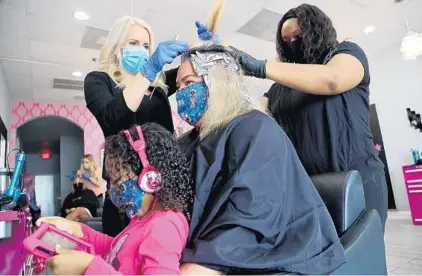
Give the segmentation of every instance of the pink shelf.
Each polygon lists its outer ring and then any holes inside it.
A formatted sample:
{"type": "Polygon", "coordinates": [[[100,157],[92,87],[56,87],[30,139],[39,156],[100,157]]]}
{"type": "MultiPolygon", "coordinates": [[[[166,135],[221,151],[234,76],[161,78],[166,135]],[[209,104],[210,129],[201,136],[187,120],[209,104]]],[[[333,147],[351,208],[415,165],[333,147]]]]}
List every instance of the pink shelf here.
{"type": "Polygon", "coordinates": [[[413,224],[418,225],[422,225],[422,165],[412,165],[410,166],[403,166],[402,168],[409,202],[412,218],[413,224]]]}

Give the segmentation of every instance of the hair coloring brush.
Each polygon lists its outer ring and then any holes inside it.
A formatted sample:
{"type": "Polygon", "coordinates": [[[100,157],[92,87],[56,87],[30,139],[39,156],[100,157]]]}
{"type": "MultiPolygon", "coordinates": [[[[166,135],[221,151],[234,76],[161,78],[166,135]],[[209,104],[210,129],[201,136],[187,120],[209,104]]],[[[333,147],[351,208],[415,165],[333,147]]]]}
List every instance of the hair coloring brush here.
{"type": "Polygon", "coordinates": [[[217,0],[215,1],[215,5],[214,7],[210,12],[207,19],[206,24],[210,32],[215,33],[216,33],[218,24],[221,17],[222,10],[225,2],[225,0],[217,0]]]}
{"type": "MultiPolygon", "coordinates": [[[[208,17],[206,21],[206,25],[208,28],[208,30],[214,34],[217,32],[217,27],[219,22],[221,18],[222,12],[225,2],[225,0],[215,0],[215,5],[213,9],[209,12],[208,17]]],[[[225,46],[229,46],[229,43],[221,41],[218,44],[225,46]]]]}
{"type": "MultiPolygon", "coordinates": [[[[159,75],[159,78],[156,80],[155,85],[150,95],[150,99],[151,99],[156,88],[158,84],[158,81],[163,78],[163,77],[165,73],[163,72],[165,72],[164,68],[163,68],[159,75]]],[[[177,40],[179,39],[179,35],[176,35],[173,39],[173,40],[177,40]]]]}

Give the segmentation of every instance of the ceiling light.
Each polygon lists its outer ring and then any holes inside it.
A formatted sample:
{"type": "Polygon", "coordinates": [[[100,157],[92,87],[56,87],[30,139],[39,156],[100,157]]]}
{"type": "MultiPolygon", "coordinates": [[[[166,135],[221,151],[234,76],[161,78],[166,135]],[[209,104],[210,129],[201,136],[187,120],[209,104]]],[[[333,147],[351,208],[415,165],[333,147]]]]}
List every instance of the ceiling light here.
{"type": "Polygon", "coordinates": [[[409,31],[407,35],[402,39],[401,45],[401,49],[400,49],[404,60],[413,60],[417,58],[418,56],[422,55],[422,34],[417,33],[413,31],[409,31]]]}
{"type": "Polygon", "coordinates": [[[364,29],[364,33],[369,34],[375,31],[376,28],[374,27],[376,26],[370,25],[366,26],[364,29]]]}
{"type": "Polygon", "coordinates": [[[90,19],[90,16],[85,13],[86,12],[81,11],[77,11],[75,12],[74,13],[74,17],[75,19],[83,21],[86,20],[90,19]]]}
{"type": "Polygon", "coordinates": [[[96,39],[96,43],[100,45],[104,45],[106,40],[106,37],[102,36],[101,36],[96,39]]]}
{"type": "Polygon", "coordinates": [[[80,77],[84,74],[83,73],[79,71],[76,71],[71,74],[76,77],[80,77]]]}

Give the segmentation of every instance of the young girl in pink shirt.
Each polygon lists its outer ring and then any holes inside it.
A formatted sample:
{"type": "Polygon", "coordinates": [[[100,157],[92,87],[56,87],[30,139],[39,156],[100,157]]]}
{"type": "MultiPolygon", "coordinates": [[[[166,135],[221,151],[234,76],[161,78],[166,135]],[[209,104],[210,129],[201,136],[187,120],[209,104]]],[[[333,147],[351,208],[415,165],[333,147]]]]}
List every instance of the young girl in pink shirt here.
{"type": "Polygon", "coordinates": [[[141,275],[153,274],[167,275],[180,273],[179,266],[180,257],[188,239],[190,214],[193,201],[193,188],[188,165],[183,153],[178,147],[172,134],[157,124],[146,124],[141,127],[137,126],[107,138],[105,151],[106,157],[106,168],[110,178],[111,187],[108,193],[111,199],[123,215],[131,217],[131,223],[117,236],[113,238],[94,230],[83,224],[72,222],[62,218],[50,217],[40,219],[37,223],[43,222],[52,224],[90,242],[95,248],[96,256],[82,252],[57,248],[57,255],[47,260],[47,264],[54,274],[93,275],[141,275]]]}

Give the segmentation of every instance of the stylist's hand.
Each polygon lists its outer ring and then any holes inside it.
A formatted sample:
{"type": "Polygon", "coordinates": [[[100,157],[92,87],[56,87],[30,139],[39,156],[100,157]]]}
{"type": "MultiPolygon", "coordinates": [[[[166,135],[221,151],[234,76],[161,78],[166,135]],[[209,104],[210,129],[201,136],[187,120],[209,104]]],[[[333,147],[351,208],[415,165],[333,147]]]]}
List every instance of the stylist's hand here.
{"type": "Polygon", "coordinates": [[[94,258],[94,256],[90,254],[84,252],[72,250],[64,249],[57,245],[56,250],[57,255],[51,258],[46,261],[46,265],[49,266],[51,270],[54,275],[83,275],[87,268],[94,258]]]}
{"type": "MultiPolygon", "coordinates": [[[[43,217],[38,220],[37,219],[36,225],[40,227],[41,223],[45,223],[53,225],[59,229],[67,232],[78,238],[82,238],[84,237],[82,229],[80,223],[68,220],[64,218],[60,217],[43,217]]],[[[71,209],[70,212],[72,211],[71,209]]]]}
{"type": "Polygon", "coordinates": [[[67,179],[68,177],[70,181],[74,181],[76,177],[76,173],[72,173],[72,174],[67,176],[67,179]]]}
{"type": "Polygon", "coordinates": [[[152,82],[156,79],[157,74],[162,71],[162,70],[166,64],[171,64],[175,58],[183,53],[188,49],[188,45],[186,42],[173,40],[175,41],[165,41],[160,43],[155,51],[150,58],[147,63],[146,63],[141,67],[140,72],[148,79],[152,82]]]}
{"type": "Polygon", "coordinates": [[[197,29],[198,38],[203,41],[210,41],[215,43],[219,43],[220,41],[219,35],[217,34],[215,34],[210,31],[209,30],[207,26],[198,21],[195,22],[197,29]]]}
{"type": "Polygon", "coordinates": [[[84,179],[90,181],[91,179],[92,178],[88,175],[90,174],[84,173],[82,175],[83,180],[84,179]]]}
{"type": "Polygon", "coordinates": [[[247,76],[252,76],[257,78],[261,78],[265,79],[266,77],[266,65],[267,61],[265,60],[258,60],[246,53],[232,46],[229,47],[238,55],[240,64],[243,70],[247,76]]]}

